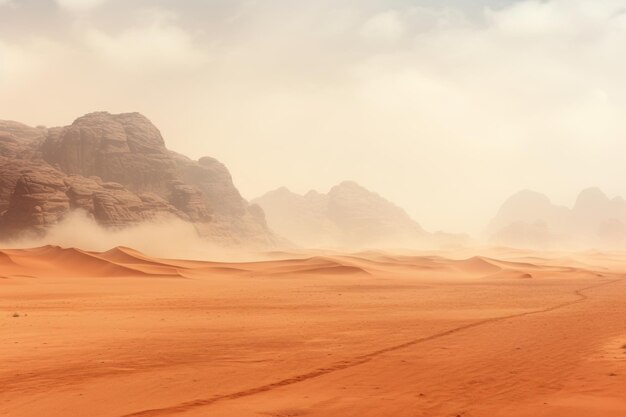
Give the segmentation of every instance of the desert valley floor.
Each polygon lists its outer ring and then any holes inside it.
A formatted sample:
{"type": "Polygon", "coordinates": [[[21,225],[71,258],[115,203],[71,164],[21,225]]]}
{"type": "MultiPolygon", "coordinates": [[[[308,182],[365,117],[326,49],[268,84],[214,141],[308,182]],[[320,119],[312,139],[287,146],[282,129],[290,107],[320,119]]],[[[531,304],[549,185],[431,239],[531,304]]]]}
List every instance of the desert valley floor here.
{"type": "Polygon", "coordinates": [[[0,417],[236,417],[259,416],[290,417],[456,417],[626,417],[626,256],[612,253],[540,254],[503,249],[489,252],[486,257],[372,252],[348,255],[334,254],[274,253],[272,261],[225,263],[153,259],[125,247],[99,253],[50,246],[32,249],[0,251],[0,417]]]}

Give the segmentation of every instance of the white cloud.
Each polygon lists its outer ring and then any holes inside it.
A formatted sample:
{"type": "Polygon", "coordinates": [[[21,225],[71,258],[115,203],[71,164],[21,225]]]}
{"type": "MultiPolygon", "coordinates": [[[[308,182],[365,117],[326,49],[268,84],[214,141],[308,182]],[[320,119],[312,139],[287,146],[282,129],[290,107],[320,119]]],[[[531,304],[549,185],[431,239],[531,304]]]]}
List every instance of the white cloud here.
{"type": "Polygon", "coordinates": [[[197,68],[207,61],[207,57],[200,47],[195,43],[191,34],[173,22],[171,15],[159,12],[150,14],[149,21],[134,27],[128,28],[120,32],[112,33],[93,28],[86,30],[84,36],[87,46],[104,62],[122,70],[151,73],[175,69],[183,71],[197,68]]]}
{"type": "Polygon", "coordinates": [[[588,37],[602,35],[606,29],[605,25],[609,24],[617,17],[623,14],[625,4],[621,1],[607,0],[602,1],[594,0],[553,0],[549,1],[527,0],[515,4],[507,8],[497,11],[486,10],[486,16],[493,27],[507,35],[523,37],[573,37],[583,40],[588,37]]]}
{"type": "Polygon", "coordinates": [[[86,12],[96,8],[104,3],[108,0],[56,0],[57,4],[62,8],[71,12],[79,13],[82,12],[86,12]]]}
{"type": "Polygon", "coordinates": [[[365,37],[371,39],[389,41],[397,40],[403,36],[406,30],[404,22],[402,21],[400,13],[394,10],[390,10],[378,14],[365,21],[361,29],[361,34],[365,37]]]}
{"type": "Polygon", "coordinates": [[[26,42],[19,44],[14,44],[0,41],[0,84],[11,85],[12,88],[28,86],[31,80],[47,72],[51,64],[64,66],[67,49],[59,43],[45,38],[37,38],[29,38],[26,42]]]}

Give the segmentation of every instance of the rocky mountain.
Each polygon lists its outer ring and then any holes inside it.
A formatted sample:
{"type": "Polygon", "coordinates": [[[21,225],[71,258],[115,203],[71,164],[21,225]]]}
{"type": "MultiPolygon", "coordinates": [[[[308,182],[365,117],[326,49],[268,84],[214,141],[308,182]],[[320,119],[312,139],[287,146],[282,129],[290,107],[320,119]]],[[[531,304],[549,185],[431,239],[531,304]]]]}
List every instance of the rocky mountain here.
{"type": "Polygon", "coordinates": [[[116,114],[97,112],[80,117],[69,126],[54,128],[34,128],[12,121],[0,121],[0,238],[12,238],[27,234],[44,234],[47,228],[62,220],[72,210],[83,210],[102,226],[118,228],[166,216],[173,216],[194,224],[201,235],[222,244],[266,246],[276,243],[277,239],[266,225],[263,211],[257,206],[248,204],[239,194],[226,167],[209,156],[196,161],[168,150],[158,129],[145,117],[138,113],[116,114]]]}
{"type": "Polygon", "coordinates": [[[303,196],[282,188],[272,191],[252,201],[264,210],[269,226],[280,235],[302,246],[309,247],[344,247],[357,248],[361,247],[412,246],[423,241],[428,235],[417,223],[410,218],[404,210],[354,182],[347,181],[335,186],[326,194],[310,191],[303,196]]]}
{"type": "Polygon", "coordinates": [[[553,204],[547,196],[532,191],[524,190],[510,197],[502,206],[496,216],[489,224],[486,231],[487,236],[496,243],[517,246],[551,246],[563,244],[607,246],[623,245],[626,241],[626,202],[620,197],[610,199],[599,188],[589,188],[580,193],[574,205],[570,208],[553,204]]]}

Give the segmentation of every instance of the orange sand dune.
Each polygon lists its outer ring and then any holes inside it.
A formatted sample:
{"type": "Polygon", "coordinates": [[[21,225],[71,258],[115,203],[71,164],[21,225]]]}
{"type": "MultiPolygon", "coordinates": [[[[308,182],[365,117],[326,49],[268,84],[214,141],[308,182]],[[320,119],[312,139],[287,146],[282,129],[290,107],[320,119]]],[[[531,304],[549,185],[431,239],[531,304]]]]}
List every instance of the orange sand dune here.
{"type": "Polygon", "coordinates": [[[617,253],[551,254],[498,249],[481,253],[389,253],[372,251],[353,254],[322,252],[273,253],[272,260],[238,263],[154,259],[127,247],[101,253],[50,246],[32,249],[0,251],[0,388],[0,417],[246,417],[251,416],[298,417],[622,417],[626,416],[626,301],[625,256],[617,253]]]}
{"type": "Polygon", "coordinates": [[[261,272],[266,275],[274,275],[285,274],[294,276],[300,274],[367,274],[366,269],[355,265],[351,262],[347,262],[337,257],[325,257],[318,256],[310,258],[283,260],[278,263],[274,262],[252,263],[248,264],[247,267],[261,272]]]}
{"type": "Polygon", "coordinates": [[[125,252],[118,248],[101,254],[89,252],[74,248],[63,248],[56,246],[44,246],[44,247],[22,250],[7,250],[0,252],[0,263],[3,256],[13,261],[7,268],[7,272],[17,275],[24,274],[49,277],[56,276],[109,277],[148,275],[177,275],[176,269],[160,263],[136,258],[136,262],[131,262],[131,256],[124,258],[125,252]]]}
{"type": "Polygon", "coordinates": [[[496,265],[485,258],[476,256],[468,259],[454,262],[453,265],[454,267],[467,274],[476,275],[486,275],[502,271],[502,268],[496,265]]]}

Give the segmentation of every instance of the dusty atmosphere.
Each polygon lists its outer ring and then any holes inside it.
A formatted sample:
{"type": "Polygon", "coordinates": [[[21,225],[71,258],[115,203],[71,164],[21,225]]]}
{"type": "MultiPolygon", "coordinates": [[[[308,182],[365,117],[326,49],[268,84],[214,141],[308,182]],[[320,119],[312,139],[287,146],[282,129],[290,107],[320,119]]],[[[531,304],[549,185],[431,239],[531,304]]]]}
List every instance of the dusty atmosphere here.
{"type": "Polygon", "coordinates": [[[0,417],[626,417],[626,76],[626,14],[624,0],[0,0],[0,417]]]}

